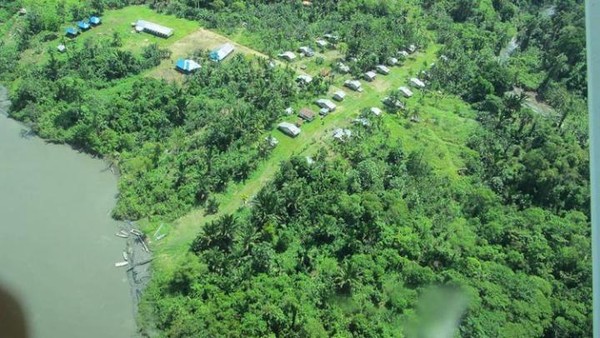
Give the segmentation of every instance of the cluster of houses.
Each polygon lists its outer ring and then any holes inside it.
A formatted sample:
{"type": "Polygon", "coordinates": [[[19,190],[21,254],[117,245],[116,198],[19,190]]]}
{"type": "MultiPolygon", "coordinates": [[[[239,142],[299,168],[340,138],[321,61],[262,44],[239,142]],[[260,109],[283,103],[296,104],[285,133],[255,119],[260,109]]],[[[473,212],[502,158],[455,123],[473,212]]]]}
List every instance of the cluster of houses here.
{"type": "MultiPolygon", "coordinates": [[[[65,36],[70,38],[74,38],[82,32],[84,32],[95,26],[101,25],[101,18],[97,16],[91,16],[88,18],[77,22],[76,27],[71,26],[66,28],[65,32],[65,36]]],[[[61,52],[65,52],[66,48],[64,44],[60,44],[57,49],[61,52]]]]}
{"type": "MultiPolygon", "coordinates": [[[[278,127],[282,132],[292,137],[299,135],[302,122],[312,122],[316,117],[317,113],[322,116],[326,116],[330,113],[336,110],[337,107],[334,101],[340,102],[344,100],[347,94],[344,90],[339,90],[332,94],[332,100],[325,98],[319,98],[314,102],[319,108],[318,113],[306,107],[302,108],[298,113],[300,120],[296,123],[282,122],[278,127]]],[[[374,81],[378,75],[388,75],[391,71],[390,66],[394,66],[399,64],[399,59],[395,57],[390,57],[385,64],[376,65],[373,70],[365,72],[363,75],[364,80],[369,81],[374,81]]],[[[410,87],[420,89],[425,88],[425,83],[417,77],[409,78],[409,85],[398,87],[398,91],[404,98],[411,98],[414,94],[410,87]]],[[[352,122],[365,126],[370,126],[371,123],[365,114],[371,114],[374,116],[381,116],[383,112],[381,108],[376,107],[372,107],[367,111],[363,112],[363,114],[352,122]]],[[[383,98],[382,103],[386,106],[396,109],[405,109],[405,104],[398,98],[388,97],[383,98]]],[[[352,137],[352,131],[348,129],[338,128],[333,131],[333,138],[340,141],[346,141],[352,137]]],[[[344,82],[344,87],[357,92],[362,92],[363,88],[360,80],[356,79],[349,79],[344,82]]],[[[416,45],[409,45],[406,49],[398,52],[399,57],[405,57],[417,51],[416,45]]],[[[313,79],[310,75],[302,74],[297,76],[296,81],[300,84],[309,84],[313,79]]],[[[314,55],[314,51],[309,47],[299,47],[298,52],[305,57],[310,57],[314,55]]],[[[350,72],[350,67],[342,62],[338,62],[335,66],[339,72],[344,74],[350,72]]],[[[287,51],[278,55],[279,57],[292,62],[297,56],[291,51],[287,51]]],[[[288,115],[293,115],[293,110],[291,107],[285,110],[288,115]]]]}
{"type": "MultiPolygon", "coordinates": [[[[235,48],[233,44],[229,43],[226,43],[216,48],[209,53],[209,59],[215,62],[219,62],[223,60],[234,52],[235,48]]],[[[176,70],[184,74],[188,74],[192,73],[201,67],[199,63],[191,59],[185,59],[181,58],[177,60],[177,61],[175,66],[176,70]]]]}
{"type": "MultiPolygon", "coordinates": [[[[324,34],[322,38],[315,40],[316,46],[323,49],[329,47],[332,43],[334,44],[339,40],[339,36],[331,34],[324,34]]],[[[315,55],[315,51],[311,47],[307,46],[300,46],[297,51],[301,56],[306,57],[312,57],[315,55]]],[[[285,51],[276,55],[282,59],[286,61],[290,62],[294,61],[297,57],[295,53],[291,51],[285,51]]]]}

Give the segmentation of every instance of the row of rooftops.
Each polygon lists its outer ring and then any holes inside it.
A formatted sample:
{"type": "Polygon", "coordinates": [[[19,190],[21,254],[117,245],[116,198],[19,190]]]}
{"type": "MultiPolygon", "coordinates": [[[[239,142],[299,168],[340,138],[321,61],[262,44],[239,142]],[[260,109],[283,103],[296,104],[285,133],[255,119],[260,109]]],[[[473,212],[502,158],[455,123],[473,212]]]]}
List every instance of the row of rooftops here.
{"type": "Polygon", "coordinates": [[[67,27],[65,31],[65,35],[72,37],[77,36],[81,31],[85,31],[89,29],[93,26],[97,26],[97,25],[101,24],[101,18],[97,16],[92,16],[87,19],[79,21],[76,23],[77,27],[67,27]]]}

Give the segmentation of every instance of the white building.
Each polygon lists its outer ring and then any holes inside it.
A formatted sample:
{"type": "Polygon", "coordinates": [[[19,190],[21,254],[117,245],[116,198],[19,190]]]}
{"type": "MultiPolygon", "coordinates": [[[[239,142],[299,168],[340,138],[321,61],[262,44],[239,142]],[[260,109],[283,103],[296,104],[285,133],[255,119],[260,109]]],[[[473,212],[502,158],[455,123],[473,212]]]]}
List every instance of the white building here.
{"type": "Polygon", "coordinates": [[[315,53],[314,52],[310,47],[306,46],[303,46],[298,49],[298,50],[300,53],[307,57],[311,57],[314,56],[315,53]]]}
{"type": "Polygon", "coordinates": [[[294,137],[295,137],[300,134],[301,130],[298,127],[291,123],[287,122],[283,122],[278,125],[278,129],[289,136],[294,137]]]}
{"type": "Polygon", "coordinates": [[[405,58],[409,56],[409,53],[407,51],[403,50],[402,50],[398,52],[398,55],[405,58]]]}
{"type": "Polygon", "coordinates": [[[425,86],[425,85],[420,79],[416,78],[411,78],[410,80],[410,84],[415,87],[420,88],[424,88],[425,86]]]}
{"type": "Polygon", "coordinates": [[[338,91],[336,91],[333,96],[333,99],[337,101],[343,101],[346,95],[346,93],[344,91],[340,90],[338,91]]]}
{"type": "Polygon", "coordinates": [[[278,54],[279,57],[291,62],[291,61],[295,60],[296,56],[293,52],[289,51],[288,51],[278,54]]]}
{"type": "Polygon", "coordinates": [[[336,140],[344,141],[348,139],[352,136],[352,131],[348,129],[336,128],[333,133],[333,138],[338,139],[336,140]]]}
{"type": "Polygon", "coordinates": [[[380,116],[382,114],[382,110],[380,108],[376,107],[372,107],[371,109],[370,107],[370,111],[373,115],[377,116],[380,116]]]}
{"type": "Polygon", "coordinates": [[[311,83],[313,79],[310,75],[302,74],[300,75],[298,75],[296,79],[297,82],[303,82],[301,83],[307,84],[311,83]]]}
{"type": "Polygon", "coordinates": [[[367,81],[373,81],[376,77],[376,73],[373,71],[369,71],[365,73],[364,76],[367,81]]]}
{"type": "Polygon", "coordinates": [[[319,99],[314,102],[321,108],[326,108],[330,111],[335,111],[335,110],[337,106],[331,101],[327,99],[319,99]]]}
{"type": "Polygon", "coordinates": [[[394,66],[398,64],[399,60],[397,58],[391,57],[388,59],[388,63],[390,66],[394,66]]]}
{"type": "Polygon", "coordinates": [[[388,75],[390,73],[390,69],[387,66],[383,65],[377,65],[376,68],[377,72],[381,73],[379,74],[388,75]]]}
{"type": "Polygon", "coordinates": [[[408,98],[413,96],[413,92],[408,88],[404,86],[400,87],[399,87],[398,91],[399,90],[404,96],[408,98]]]}
{"type": "Polygon", "coordinates": [[[328,46],[329,44],[328,42],[322,39],[317,39],[319,40],[316,40],[317,47],[318,46],[322,48],[324,48],[328,46]]]}
{"type": "Polygon", "coordinates": [[[135,29],[139,32],[143,31],[160,37],[167,38],[173,35],[173,29],[154,23],[143,20],[138,20],[135,24],[135,29]]]}
{"type": "Polygon", "coordinates": [[[411,54],[415,52],[416,52],[417,48],[414,44],[410,44],[412,45],[409,45],[408,50],[410,54],[411,52],[411,54]]]}
{"type": "Polygon", "coordinates": [[[340,62],[337,66],[338,66],[338,70],[342,73],[345,73],[343,74],[350,72],[350,67],[346,65],[345,64],[340,62]]]}
{"type": "Polygon", "coordinates": [[[357,80],[346,80],[343,85],[355,91],[362,92],[363,90],[361,83],[357,80]]]}
{"type": "Polygon", "coordinates": [[[209,57],[211,60],[216,61],[221,61],[224,59],[233,52],[235,48],[234,47],[231,43],[225,43],[219,47],[214,50],[210,52],[209,57]]]}

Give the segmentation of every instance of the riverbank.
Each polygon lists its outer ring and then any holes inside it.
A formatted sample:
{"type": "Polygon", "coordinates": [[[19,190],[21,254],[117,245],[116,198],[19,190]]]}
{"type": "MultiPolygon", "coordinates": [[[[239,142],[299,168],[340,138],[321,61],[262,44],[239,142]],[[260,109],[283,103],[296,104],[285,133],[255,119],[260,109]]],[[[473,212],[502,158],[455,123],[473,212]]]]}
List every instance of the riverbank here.
{"type": "Polygon", "coordinates": [[[8,113],[8,109],[10,105],[10,102],[8,98],[8,90],[4,87],[0,85],[0,114],[7,115],[8,113]]]}
{"type": "Polygon", "coordinates": [[[23,305],[32,338],[84,337],[97,338],[110,337],[127,338],[136,336],[135,304],[126,270],[114,267],[115,263],[123,259],[122,251],[128,245],[114,235],[120,224],[108,216],[115,205],[117,181],[114,175],[107,172],[105,163],[66,146],[48,143],[37,137],[30,137],[26,126],[8,117],[7,109],[9,105],[6,89],[0,87],[0,186],[0,213],[3,226],[0,230],[0,255],[2,262],[0,281],[23,305]]]}
{"type": "Polygon", "coordinates": [[[127,221],[122,225],[122,230],[128,234],[125,251],[128,263],[127,268],[127,276],[129,283],[131,292],[131,296],[133,300],[133,315],[137,315],[138,306],[141,300],[143,292],[150,280],[151,276],[151,262],[153,258],[152,254],[146,242],[146,237],[137,227],[133,222],[127,221]]]}

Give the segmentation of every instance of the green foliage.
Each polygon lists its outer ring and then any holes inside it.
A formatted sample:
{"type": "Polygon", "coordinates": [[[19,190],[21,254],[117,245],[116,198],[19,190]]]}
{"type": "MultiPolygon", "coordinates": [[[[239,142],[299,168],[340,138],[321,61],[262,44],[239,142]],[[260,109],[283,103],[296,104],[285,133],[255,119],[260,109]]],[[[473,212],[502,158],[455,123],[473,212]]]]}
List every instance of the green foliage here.
{"type": "MultiPolygon", "coordinates": [[[[172,283],[158,286],[159,292],[146,300],[162,300],[155,308],[159,326],[167,336],[177,336],[181,332],[204,332],[230,336],[281,336],[302,337],[310,332],[317,336],[400,336],[413,334],[414,311],[424,305],[418,296],[432,284],[455,285],[467,301],[467,311],[459,327],[460,337],[503,336],[542,336],[553,333],[590,335],[591,326],[584,325],[591,310],[590,288],[589,230],[585,216],[577,211],[558,216],[544,209],[532,208],[520,210],[506,205],[487,188],[471,186],[457,188],[432,172],[421,168],[418,152],[404,158],[400,145],[391,145],[375,136],[342,145],[334,158],[310,164],[303,158],[293,158],[283,164],[275,179],[256,196],[251,212],[225,216],[206,225],[190,248],[207,270],[183,278],[177,273],[172,283]],[[579,303],[581,307],[564,307],[563,301],[579,303]],[[359,144],[367,151],[359,157],[356,152],[359,144]]],[[[425,316],[416,325],[420,333],[434,328],[425,316]]]]}

